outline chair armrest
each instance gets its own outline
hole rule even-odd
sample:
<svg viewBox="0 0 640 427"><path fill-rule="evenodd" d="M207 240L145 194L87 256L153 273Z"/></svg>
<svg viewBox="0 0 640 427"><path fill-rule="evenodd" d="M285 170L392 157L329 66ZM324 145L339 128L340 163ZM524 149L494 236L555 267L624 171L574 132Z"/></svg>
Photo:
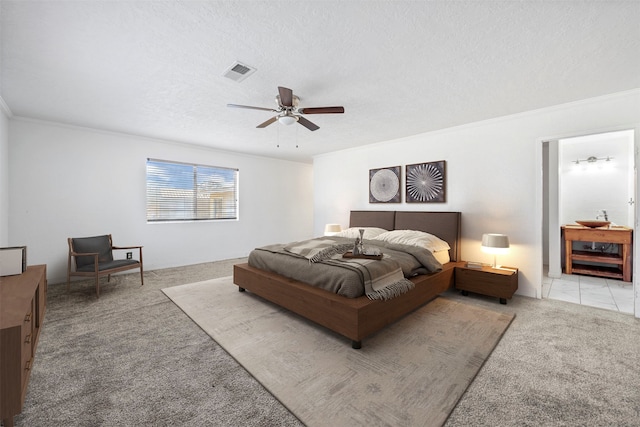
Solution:
<svg viewBox="0 0 640 427"><path fill-rule="evenodd" d="M71 255L75 257L76 256L97 256L100 254L98 253L87 253L71 252Z"/></svg>
<svg viewBox="0 0 640 427"><path fill-rule="evenodd" d="M78 257L83 256L88 256L93 257L93 261L94 267L97 273L97 271L99 263L99 253L88 253L74 252L70 252L69 263L69 270L70 272L71 264L71 257L75 257L76 261L75 267L77 272L77 265Z"/></svg>

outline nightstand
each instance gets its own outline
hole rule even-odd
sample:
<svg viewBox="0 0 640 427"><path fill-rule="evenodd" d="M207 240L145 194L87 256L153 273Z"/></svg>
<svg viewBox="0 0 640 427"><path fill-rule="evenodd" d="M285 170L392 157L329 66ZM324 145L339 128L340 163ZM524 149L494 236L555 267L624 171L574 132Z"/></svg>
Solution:
<svg viewBox="0 0 640 427"><path fill-rule="evenodd" d="M499 298L500 304L506 304L506 299L511 299L518 287L518 269L510 267L495 268L488 266L483 266L480 268L455 267L455 288L461 291L462 295L466 295L471 292Z"/></svg>

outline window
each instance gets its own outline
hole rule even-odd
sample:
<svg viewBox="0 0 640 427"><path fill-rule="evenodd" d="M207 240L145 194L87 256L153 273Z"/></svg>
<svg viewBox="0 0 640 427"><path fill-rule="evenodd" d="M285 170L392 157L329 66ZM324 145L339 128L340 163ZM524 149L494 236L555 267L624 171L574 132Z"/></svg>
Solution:
<svg viewBox="0 0 640 427"><path fill-rule="evenodd" d="M151 159L147 159L146 173L147 181L147 222L176 221L185 221L231 219L238 219L238 170L234 169Z"/></svg>

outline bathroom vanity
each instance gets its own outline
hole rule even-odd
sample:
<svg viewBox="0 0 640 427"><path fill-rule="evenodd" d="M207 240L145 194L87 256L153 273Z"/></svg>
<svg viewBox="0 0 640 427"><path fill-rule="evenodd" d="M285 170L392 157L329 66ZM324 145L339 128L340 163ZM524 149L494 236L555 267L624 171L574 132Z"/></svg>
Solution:
<svg viewBox="0 0 640 427"><path fill-rule="evenodd" d="M632 241L633 228L621 226L611 226L595 228L586 227L581 225L563 225L562 231L565 253L565 274L582 274L623 280L625 282L632 282ZM573 241L607 243L618 244L618 253L611 253L583 250L573 250Z"/></svg>

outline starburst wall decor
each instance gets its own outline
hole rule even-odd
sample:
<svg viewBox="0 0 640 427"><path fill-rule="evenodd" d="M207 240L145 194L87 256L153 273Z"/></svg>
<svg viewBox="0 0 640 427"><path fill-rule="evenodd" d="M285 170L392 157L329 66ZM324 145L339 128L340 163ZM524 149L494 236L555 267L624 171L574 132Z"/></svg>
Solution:
<svg viewBox="0 0 640 427"><path fill-rule="evenodd" d="M406 165L406 187L406 203L413 203L445 202L445 171L446 161L436 161L438 162L420 163L421 164Z"/></svg>

